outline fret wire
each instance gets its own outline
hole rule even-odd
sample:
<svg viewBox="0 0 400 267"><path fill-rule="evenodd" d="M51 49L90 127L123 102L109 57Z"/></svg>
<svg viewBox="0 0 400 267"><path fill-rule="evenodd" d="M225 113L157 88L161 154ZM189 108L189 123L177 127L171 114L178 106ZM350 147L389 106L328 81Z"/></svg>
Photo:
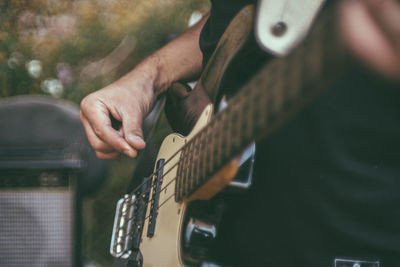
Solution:
<svg viewBox="0 0 400 267"><path fill-rule="evenodd" d="M283 101L282 90L287 84L288 79L287 78L287 70L288 66L286 64L277 64L278 72L283 73L285 73L285 77L281 77L274 79L276 80L274 86L272 86L270 91L269 92L269 96L270 102L269 102L271 114L278 114L281 109ZM279 61L279 63L282 63L282 61Z"/></svg>
<svg viewBox="0 0 400 267"><path fill-rule="evenodd" d="M181 185L180 187L181 180L182 162L183 155L184 153L182 149L178 163L177 170L177 176L175 186L175 193L176 195L175 200L177 200L181 195Z"/></svg>
<svg viewBox="0 0 400 267"><path fill-rule="evenodd" d="M227 113L227 114L225 122L226 123L226 127L224 127L225 132L224 135L224 139L225 141L226 139L225 146L223 149L224 153L223 156L223 160L224 162L226 158L230 156L231 148L231 134L232 134L231 130L232 126L231 122L232 112L232 107L228 105L227 109L226 107Z"/></svg>
<svg viewBox="0 0 400 267"><path fill-rule="evenodd" d="M254 115L254 129L256 133L257 133L260 128L263 121L262 122L262 117L261 115L262 111L261 104L262 106L261 99L262 101L261 96L259 91L256 91L254 95L254 104L253 102L254 107L254 111L255 111L253 115Z"/></svg>
<svg viewBox="0 0 400 267"><path fill-rule="evenodd" d="M212 138L213 134L212 129L213 131L212 127L209 127L207 131L207 142L208 146L206 150L207 152L207 164L206 173L207 177L204 177L203 181L210 177L210 173L212 173L212 167L213 163L210 160L210 156L212 152L214 144L212 142Z"/></svg>
<svg viewBox="0 0 400 267"><path fill-rule="evenodd" d="M224 127L223 129L224 122L226 115L225 113L221 113L223 114L219 117L218 130L218 141L219 139L217 146L217 165L220 166L221 166L223 159L222 160L223 154L223 144L225 139L223 136Z"/></svg>
<svg viewBox="0 0 400 267"><path fill-rule="evenodd" d="M246 109L246 114L248 114L248 117L244 120L243 121L246 125L244 128L244 133L243 135L247 141L249 139L252 137L252 128L254 124L254 105L248 102L251 100L251 97L247 97L249 98L244 98L243 104Z"/></svg>
<svg viewBox="0 0 400 267"><path fill-rule="evenodd" d="M235 138L236 133L235 130L236 130L235 123L234 121L237 115L236 105L236 101L234 102L233 102L230 108L229 121L229 133L226 135L229 136L229 137L227 145L226 154L227 156L231 155L234 148Z"/></svg>
<svg viewBox="0 0 400 267"><path fill-rule="evenodd" d="M206 175L206 155L205 151L207 147L207 139L205 129L202 131L201 140L202 145L201 148L201 153L199 156L199 160L201 164L200 175L198 184L201 184L202 182L205 178L204 178Z"/></svg>
<svg viewBox="0 0 400 267"><path fill-rule="evenodd" d="M258 83L265 85L264 87L260 86L258 91L256 95L257 99L257 105L258 111L256 115L256 131L265 127L271 119L275 119L281 110L283 101L282 92L286 84L287 77L283 77L280 75L274 75L276 76L269 75L270 78L266 78L261 76L258 77L259 81L255 80L255 84ZM281 73L285 72L285 66L281 65L282 61L277 60L277 61L270 63L269 70L274 73Z"/></svg>
<svg viewBox="0 0 400 267"><path fill-rule="evenodd" d="M204 132L202 131L199 136L198 138L199 140L199 153L197 161L198 163L198 168L197 173L198 171L196 182L198 184L200 184L201 180L202 170L204 168L202 160L202 155L204 148L203 150L204 144Z"/></svg>
<svg viewBox="0 0 400 267"><path fill-rule="evenodd" d="M220 119L218 116L213 122L211 134L212 142L212 148L210 154L211 159L212 157L211 163L213 171L217 169L215 168L218 168L218 158L217 154L219 142L219 138L218 134L220 123Z"/></svg>
<svg viewBox="0 0 400 267"><path fill-rule="evenodd" d="M182 154L183 158L182 163L182 167L180 179L180 185L179 185L181 190L180 191L181 196L184 196L185 194L185 181L187 166L186 168L187 156L187 146L183 149Z"/></svg>
<svg viewBox="0 0 400 267"><path fill-rule="evenodd" d="M185 167L184 184L184 194L185 196L188 195L189 191L189 184L188 186L189 180L188 178L189 174L189 166L190 162L189 160L191 155L190 150L190 146L192 144L189 144L189 146L186 147L186 154L185 163L186 161Z"/></svg>
<svg viewBox="0 0 400 267"><path fill-rule="evenodd" d="M196 168L197 158L197 154L198 146L197 148L198 137L196 136L191 140L193 143L193 156L192 169L190 181L190 190L191 190L196 187L197 182L196 181Z"/></svg>
<svg viewBox="0 0 400 267"><path fill-rule="evenodd" d="M189 178L188 176L189 184L189 188L188 192L190 192L195 188L194 177L194 169L196 157L196 138L194 138L194 139L191 146L191 154L192 154L190 158L189 165Z"/></svg>
<svg viewBox="0 0 400 267"><path fill-rule="evenodd" d="M187 150L186 159L185 158L186 163L185 168L184 185L184 195L186 196L188 194L189 188L189 181L188 177L190 173L190 159L192 152L191 154L190 146L193 144L191 143L190 142L186 149Z"/></svg>
<svg viewBox="0 0 400 267"><path fill-rule="evenodd" d="M235 133L235 137L234 141L235 145L234 144L235 150L236 150L240 149L242 137L244 129L242 127L242 123L243 113L246 112L243 108L243 99L238 99L238 103L237 103L235 108L237 111L237 117L236 122L234 122L236 125Z"/></svg>
<svg viewBox="0 0 400 267"><path fill-rule="evenodd" d="M286 100L284 104L288 106L290 102L294 101L299 94L301 87L300 85L303 84L303 75L307 75L306 72L307 69L301 67L300 63L296 62L296 64L293 64L289 79L290 85L286 87L284 92L286 96ZM305 56L305 51L302 46L299 50L300 58L307 58L306 54Z"/></svg>
<svg viewBox="0 0 400 267"><path fill-rule="evenodd" d="M221 120L220 139L220 155L219 161L221 165L223 161L225 156L225 149L227 142L227 140L226 133L228 129L227 126L227 113L224 112L222 118L221 116ZM227 109L226 107L225 111Z"/></svg>
<svg viewBox="0 0 400 267"><path fill-rule="evenodd" d="M208 142L209 146L208 145L207 153L208 157L207 158L208 164L207 173L209 174L213 173L213 164L212 151L214 146L213 139L213 132L214 128L212 124L211 123L209 128L208 126L207 134L208 138Z"/></svg>
<svg viewBox="0 0 400 267"><path fill-rule="evenodd" d="M198 136L196 136L194 141L195 141L194 149L195 153L194 169L194 173L193 178L194 183L193 187L197 187L197 186L199 183L199 166L200 162L199 158L200 150L200 137Z"/></svg>
<svg viewBox="0 0 400 267"><path fill-rule="evenodd" d="M204 180L206 176L206 172L207 164L206 160L207 158L206 152L207 146L207 135L205 129L204 130L201 135L202 141L201 139L202 144L201 148L201 152L199 156L199 160L201 164L200 174L198 184L201 184Z"/></svg>
<svg viewBox="0 0 400 267"><path fill-rule="evenodd" d="M182 185L183 167L183 161L185 153L185 149L182 149L182 150L178 166L177 179L176 185L175 188L176 194L178 195L176 198L176 199L183 195L182 189Z"/></svg>
<svg viewBox="0 0 400 267"><path fill-rule="evenodd" d="M212 129L211 127L208 127L205 133L206 137L206 143L207 145L205 151L206 156L205 158L206 162L205 171L206 175L203 178L202 182L203 182L207 179L210 178L210 172L211 174L210 168L211 170L210 154L212 150L213 144L211 143Z"/></svg>

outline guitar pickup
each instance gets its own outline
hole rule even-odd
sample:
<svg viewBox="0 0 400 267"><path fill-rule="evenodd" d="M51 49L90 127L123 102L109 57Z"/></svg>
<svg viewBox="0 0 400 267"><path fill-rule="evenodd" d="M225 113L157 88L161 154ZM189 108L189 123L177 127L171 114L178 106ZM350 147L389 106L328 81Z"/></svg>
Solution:
<svg viewBox="0 0 400 267"><path fill-rule="evenodd" d="M130 251L132 228L132 224L134 220L136 195L126 195L117 202L112 235L110 247L110 253L113 257L120 258L128 258L132 252Z"/></svg>
<svg viewBox="0 0 400 267"><path fill-rule="evenodd" d="M156 220L157 220L159 205L159 198L161 190L161 188L163 180L163 167L165 160L163 159L159 159L156 165L157 172L155 178L153 185L153 195L152 197L149 221L147 235L147 237L153 237L155 232Z"/></svg>

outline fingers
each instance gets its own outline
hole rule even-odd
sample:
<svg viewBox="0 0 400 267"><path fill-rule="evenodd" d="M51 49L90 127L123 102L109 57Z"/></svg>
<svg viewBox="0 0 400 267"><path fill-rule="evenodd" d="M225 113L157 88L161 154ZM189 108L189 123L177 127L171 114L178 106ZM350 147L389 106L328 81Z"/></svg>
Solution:
<svg viewBox="0 0 400 267"><path fill-rule="evenodd" d="M120 132L119 132L112 127L108 109L100 103L87 103L87 101L82 101L80 116L90 143L95 150L98 157L106 159L109 158L113 158L119 155L119 153L123 153L131 157L135 157L137 155L137 151L129 145Z"/></svg>
<svg viewBox="0 0 400 267"><path fill-rule="evenodd" d="M381 30L386 38L388 42L390 42L393 52L397 52L397 56L400 56L400 2L393 0L368 0L366 3L366 7L378 26Z"/></svg>
<svg viewBox="0 0 400 267"><path fill-rule="evenodd" d="M142 125L142 116L131 116L131 117L127 119L123 118L121 119L125 122L124 123L122 130L125 139L128 144L133 147L140 150L144 148L145 147L145 143L143 138Z"/></svg>
<svg viewBox="0 0 400 267"><path fill-rule="evenodd" d="M82 112L80 112L80 116L82 123L83 123L86 134L90 143L95 150L102 153L110 153L115 152L115 149L98 138L94 132L85 116L84 116Z"/></svg>
<svg viewBox="0 0 400 267"><path fill-rule="evenodd" d="M354 54L366 63L387 76L398 79L400 72L400 56L399 52L400 24L400 4L394 0L355 0L351 1L343 1L340 8L341 18L340 24L345 40Z"/></svg>

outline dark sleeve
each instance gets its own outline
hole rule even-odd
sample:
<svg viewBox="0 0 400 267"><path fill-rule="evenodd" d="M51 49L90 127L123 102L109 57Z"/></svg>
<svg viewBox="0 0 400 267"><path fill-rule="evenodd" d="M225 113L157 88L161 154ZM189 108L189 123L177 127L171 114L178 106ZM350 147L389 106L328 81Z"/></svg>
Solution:
<svg viewBox="0 0 400 267"><path fill-rule="evenodd" d="M220 38L231 21L238 12L245 6L252 3L257 2L254 0L212 0L211 3L212 4L210 16L208 20L204 26L200 36L200 47L203 54L203 67L207 63L213 52Z"/></svg>

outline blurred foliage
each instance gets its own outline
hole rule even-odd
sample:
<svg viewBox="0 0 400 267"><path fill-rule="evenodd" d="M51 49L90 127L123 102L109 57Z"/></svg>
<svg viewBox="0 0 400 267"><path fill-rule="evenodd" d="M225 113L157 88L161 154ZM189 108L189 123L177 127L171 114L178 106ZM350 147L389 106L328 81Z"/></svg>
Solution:
<svg viewBox="0 0 400 267"><path fill-rule="evenodd" d="M195 12L205 14L209 8L209 0L187 1L183 0L35 0L0 0L0 98L24 94L48 94L74 102L78 104L83 97L117 79L133 68L139 61L187 29L190 17ZM84 202L83 210L84 214L83 257L90 266L112 266L112 259L108 252L116 201L123 195L135 164L134 160L123 157L111 162L110 177L96 194L87 198Z"/></svg>
<svg viewBox="0 0 400 267"><path fill-rule="evenodd" d="M50 94L70 100L78 102L87 94L108 84L127 72L144 57L164 44L172 38L186 29L191 14L196 10L205 13L208 8L208 0L187 1L183 0L68 0L10 0L0 2L0 97L4 97L22 94Z"/></svg>

